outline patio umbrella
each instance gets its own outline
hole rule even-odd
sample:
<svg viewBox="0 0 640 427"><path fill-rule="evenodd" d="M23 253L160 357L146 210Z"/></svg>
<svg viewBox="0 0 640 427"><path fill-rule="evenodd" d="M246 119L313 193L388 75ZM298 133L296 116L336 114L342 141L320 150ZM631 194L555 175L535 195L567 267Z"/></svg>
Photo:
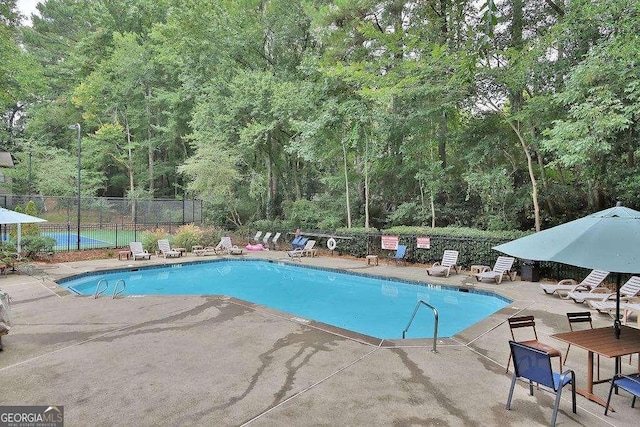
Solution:
<svg viewBox="0 0 640 427"><path fill-rule="evenodd" d="M31 223L46 222L46 220L36 217L3 208L0 208L0 224L17 224L17 252L20 253L21 251L21 223Z"/></svg>
<svg viewBox="0 0 640 427"><path fill-rule="evenodd" d="M617 296L615 328L617 337L619 335L620 287L622 273L634 274L640 272L640 252L638 248L640 244L640 212L621 206L619 202L617 206L587 216L492 248L509 255L536 261L551 261L591 269L603 270L617 273Z"/></svg>

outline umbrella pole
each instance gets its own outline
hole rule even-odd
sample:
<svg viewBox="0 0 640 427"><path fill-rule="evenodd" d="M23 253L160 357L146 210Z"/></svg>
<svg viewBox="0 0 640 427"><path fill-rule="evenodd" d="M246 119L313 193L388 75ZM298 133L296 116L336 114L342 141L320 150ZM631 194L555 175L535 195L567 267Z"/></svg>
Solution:
<svg viewBox="0 0 640 427"><path fill-rule="evenodd" d="M616 314L614 322L614 326L615 336L618 340L620 336L620 299L620 293L621 277L620 273L617 274L616 291Z"/></svg>

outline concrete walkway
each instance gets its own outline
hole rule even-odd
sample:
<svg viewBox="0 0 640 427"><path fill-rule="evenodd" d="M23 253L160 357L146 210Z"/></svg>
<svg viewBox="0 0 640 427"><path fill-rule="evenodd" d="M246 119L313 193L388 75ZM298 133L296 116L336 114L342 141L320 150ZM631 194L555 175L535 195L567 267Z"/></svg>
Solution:
<svg viewBox="0 0 640 427"><path fill-rule="evenodd" d="M66 426L157 425L371 425L516 426L549 425L555 396L539 389L530 397L526 383L517 384L511 411L504 410L511 376L505 373L510 335L505 319L516 314L534 314L540 339L564 352L567 345L548 336L568 329L565 312L583 310L584 306L544 294L535 283L517 281L500 284L479 284L466 273L448 278L428 278L422 267L386 265L367 266L365 261L333 256L303 257L302 264L443 284L493 290L515 301L510 306L452 338L438 340L438 353L431 353L431 340L384 341L353 335L320 324L299 322L285 313L222 296L92 298L69 294L54 281L69 275L120 267L204 260L191 254L174 260L154 257L149 261L102 260L51 265L32 264L21 273L0 277L0 288L12 297L14 328L3 339L4 351L0 353L0 405L64 405ZM630 396L623 392L612 399L616 411L605 418L602 407L578 395L578 414L572 414L568 387L559 408L558 425L615 426L638 425L640 406L632 409ZM587 353L572 347L566 367L576 370L579 386L585 386ZM267 251L243 256L289 261L285 252ZM612 325L609 317L594 313L595 327ZM613 361L601 360L602 375L613 373ZM606 399L609 384L595 385L595 392ZM623 371L634 372L636 355L632 367L625 361Z"/></svg>

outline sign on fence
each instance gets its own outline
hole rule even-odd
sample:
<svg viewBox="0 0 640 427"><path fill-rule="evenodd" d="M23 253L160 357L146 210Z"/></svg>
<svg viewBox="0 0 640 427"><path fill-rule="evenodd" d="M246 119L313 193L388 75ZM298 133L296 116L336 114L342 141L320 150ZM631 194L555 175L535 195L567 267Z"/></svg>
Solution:
<svg viewBox="0 0 640 427"><path fill-rule="evenodd" d="M430 237L417 237L417 248L422 249L430 249Z"/></svg>
<svg viewBox="0 0 640 427"><path fill-rule="evenodd" d="M399 241L399 236L392 236L385 235L381 236L381 248L384 250L397 250Z"/></svg>

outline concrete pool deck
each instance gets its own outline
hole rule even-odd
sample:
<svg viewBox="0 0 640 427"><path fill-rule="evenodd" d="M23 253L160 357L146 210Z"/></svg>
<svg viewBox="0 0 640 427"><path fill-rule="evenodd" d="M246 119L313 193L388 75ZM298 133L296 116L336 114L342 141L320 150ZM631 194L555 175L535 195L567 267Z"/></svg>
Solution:
<svg viewBox="0 0 640 427"><path fill-rule="evenodd" d="M525 382L517 384L511 411L504 410L512 374L505 374L510 334L505 319L517 314L535 315L539 339L565 352L566 345L548 335L568 331L566 311L585 311L585 306L544 294L535 282L478 283L465 272L448 278L428 277L422 267L385 264L367 266L366 261L334 256L304 257L301 264L450 285L495 291L514 301L510 306L452 338L439 339L436 353L432 353L432 340L408 340L383 345L379 340L358 338L334 329L295 320L291 315L222 296L128 297L121 298L73 296L53 282L70 275L113 268L214 259L190 255L175 259L153 258L149 261L101 260L52 264L31 264L21 273L0 277L0 288L11 296L14 327L3 339L4 351L0 353L0 405L64 405L66 425L367 425L513 425L549 425L555 396L540 389L530 396ZM640 407L631 408L631 397L623 392L611 399L616 411L604 417L604 408L578 395L578 414L572 414L568 387L560 405L557 425L635 426L640 418ZM585 385L587 352L573 346L565 368L575 370L579 387ZM243 255L291 262L285 252L267 251ZM594 327L611 326L611 318L594 312ZM610 376L614 369L612 361L601 357L601 374ZM606 399L609 383L595 385L594 393ZM622 370L628 373L637 370L636 355L631 366L625 357Z"/></svg>

